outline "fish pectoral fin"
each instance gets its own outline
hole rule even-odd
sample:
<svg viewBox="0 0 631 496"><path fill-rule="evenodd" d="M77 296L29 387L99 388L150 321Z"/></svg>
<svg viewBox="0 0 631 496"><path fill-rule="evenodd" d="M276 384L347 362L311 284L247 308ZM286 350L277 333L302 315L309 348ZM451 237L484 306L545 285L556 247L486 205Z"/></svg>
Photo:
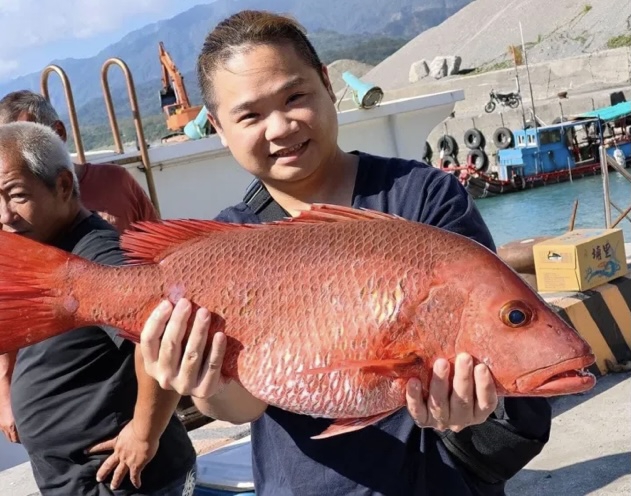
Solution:
<svg viewBox="0 0 631 496"><path fill-rule="evenodd" d="M315 436L312 436L311 439L323 439L359 430L371 425L387 417L400 409L399 407L395 409L380 413L369 417L357 418L352 418L338 419L320 434Z"/></svg>
<svg viewBox="0 0 631 496"><path fill-rule="evenodd" d="M187 243L221 232L240 230L257 227L257 225L234 224L208 220L193 220L184 219L180 220L146 221L137 222L132 225L133 230L128 230L122 234L120 244L129 259L140 262L158 263L170 253Z"/></svg>
<svg viewBox="0 0 631 496"><path fill-rule="evenodd" d="M347 360L333 361L329 366L325 367L307 369L304 373L311 374L316 374L329 373L344 370L360 370L386 376L397 377L411 376L416 374L410 374L410 369L417 370L423 361L416 353L402 358L386 359L360 360Z"/></svg>

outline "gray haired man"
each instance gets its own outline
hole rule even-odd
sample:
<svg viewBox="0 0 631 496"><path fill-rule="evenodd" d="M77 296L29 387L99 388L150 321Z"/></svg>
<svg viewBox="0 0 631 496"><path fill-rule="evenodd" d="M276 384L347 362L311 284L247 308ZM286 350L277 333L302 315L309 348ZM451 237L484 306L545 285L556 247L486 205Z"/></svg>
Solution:
<svg viewBox="0 0 631 496"><path fill-rule="evenodd" d="M115 329L93 326L74 330L20 350L8 362L16 365L0 371L6 381L10 380L11 403L20 440L28 452L36 482L43 496L90 495L112 495L111 489L117 489L116 495L182 495L193 477L196 455L185 429L173 413L180 395L161 389L158 383L147 375L136 347L120 337ZM0 223L3 230L48 244L101 264L119 265L125 262L119 246L117 231L100 217L86 209L81 203L79 186L73 164L62 140L50 127L30 122L16 122L0 126Z"/></svg>

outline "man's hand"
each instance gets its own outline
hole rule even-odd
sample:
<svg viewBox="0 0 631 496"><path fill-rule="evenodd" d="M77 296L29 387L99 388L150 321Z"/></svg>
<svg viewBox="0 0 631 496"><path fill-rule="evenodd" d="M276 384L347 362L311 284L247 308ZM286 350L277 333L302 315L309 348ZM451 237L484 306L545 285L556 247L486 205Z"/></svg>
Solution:
<svg viewBox="0 0 631 496"><path fill-rule="evenodd" d="M407 385L407 401L408 409L416 424L422 427L431 427L441 431L449 430L457 432L469 426L484 423L497 406L498 402L496 387L488 368L483 364L478 364L474 369L472 357L467 354L461 354L456 357L453 384L453 388L449 385L450 365L448 361L444 359L436 360L433 369L433 375L430 383L427 401L423 400L421 381L417 379L411 379Z"/></svg>
<svg viewBox="0 0 631 496"><path fill-rule="evenodd" d="M114 471L110 486L112 490L116 490L121 484L125 476L129 473L130 479L135 488L139 489L141 485L141 472L157 453L160 439L150 440L139 438L134 431L134 422L132 419L121 431L117 437L97 444L85 451L89 454L108 451L114 452L104 461L96 475L97 481L102 482Z"/></svg>
<svg viewBox="0 0 631 496"><path fill-rule="evenodd" d="M5 436L9 442L14 443L20 443L11 406L9 402L0 401L0 428Z"/></svg>
<svg viewBox="0 0 631 496"><path fill-rule="evenodd" d="M146 322L141 334L140 347L146 372L157 381L163 389L175 391L182 395L189 395L195 398L208 398L219 393L225 388L229 381L220 374L227 345L227 338L221 331L213 335L210 352L206 353L208 335L211 321L211 314L207 309L201 308L196 312L193 324L188 338L186 338L187 324L192 313L192 306L189 300L181 298L174 307L169 301L162 302L154 311Z"/></svg>
<svg viewBox="0 0 631 496"><path fill-rule="evenodd" d="M10 389L11 379L17 356L17 351L8 353L0 354L0 428L9 442L16 443L20 443L11 406L11 398Z"/></svg>

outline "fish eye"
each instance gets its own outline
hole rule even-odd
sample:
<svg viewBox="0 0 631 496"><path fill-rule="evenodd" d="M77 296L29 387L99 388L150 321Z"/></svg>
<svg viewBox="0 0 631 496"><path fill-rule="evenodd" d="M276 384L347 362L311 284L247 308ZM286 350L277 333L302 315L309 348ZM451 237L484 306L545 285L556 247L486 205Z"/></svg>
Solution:
<svg viewBox="0 0 631 496"><path fill-rule="evenodd" d="M525 303L517 301L512 301L505 304L500 311L500 318L504 324L510 327L515 328L521 327L527 325L532 319L532 311Z"/></svg>

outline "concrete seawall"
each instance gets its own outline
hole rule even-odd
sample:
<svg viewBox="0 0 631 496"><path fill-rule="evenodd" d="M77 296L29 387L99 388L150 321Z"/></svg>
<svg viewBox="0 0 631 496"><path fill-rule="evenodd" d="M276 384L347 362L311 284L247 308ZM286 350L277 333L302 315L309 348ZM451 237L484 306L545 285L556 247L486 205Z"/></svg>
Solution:
<svg viewBox="0 0 631 496"><path fill-rule="evenodd" d="M547 124L551 124L555 118L584 112L611 104L610 93L622 91L627 100L631 100L631 47L608 50L549 62L530 65L529 69L537 117ZM483 131L487 144L485 150L490 159L497 150L492 141L494 131L499 127L520 128L523 124L522 106L514 110L498 106L492 114L484 113L484 106L488 100L491 89L504 93L516 90L515 69L511 68L479 74L458 75L436 80L426 78L418 83L385 92L384 101L414 97L420 95L462 89L465 93L465 100L456 104L454 118L447 119L443 125L437 126L429 136L428 141L434 151L433 163L438 161L437 141L445 133L452 135L459 144L458 160L461 164L465 163L468 150L464 145L463 135L469 129L474 127ZM527 121L530 117L531 102L526 66L519 66L518 71L522 99ZM348 91L339 107L343 110L356 107ZM418 156L408 158L421 158L423 146L420 142ZM561 99L557 96L561 92L567 92L567 98Z"/></svg>

